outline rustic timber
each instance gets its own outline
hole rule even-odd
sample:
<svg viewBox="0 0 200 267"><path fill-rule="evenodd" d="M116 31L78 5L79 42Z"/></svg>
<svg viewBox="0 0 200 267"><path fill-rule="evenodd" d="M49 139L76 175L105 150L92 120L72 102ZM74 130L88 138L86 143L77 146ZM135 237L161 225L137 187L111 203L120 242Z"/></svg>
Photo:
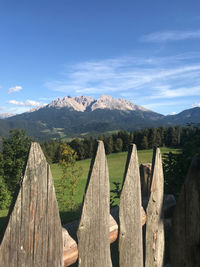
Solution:
<svg viewBox="0 0 200 267"><path fill-rule="evenodd" d="M151 181L151 169L152 165L151 163L147 163L145 164L140 164L140 173L141 185L142 197L149 197L150 193Z"/></svg>
<svg viewBox="0 0 200 267"><path fill-rule="evenodd" d="M185 182L182 187L181 191L174 214L172 226L172 231L170 248L172 265L174 267L184 266L185 267L200 267L200 160L196 155L192 162L186 178Z"/></svg>
<svg viewBox="0 0 200 267"><path fill-rule="evenodd" d="M108 169L103 142L99 140L96 155L92 162L87 184L85 196L83 206L81 218L77 235L78 237L79 265L79 267L112 267L110 251L109 233L110 199L109 177L108 173Z"/></svg>
<svg viewBox="0 0 200 267"><path fill-rule="evenodd" d="M78 253L77 238L76 234L78 227L79 223L78 220L77 220L70 223L63 225L63 239L64 245L63 249L64 259L64 265L65 267L69 266L77 261L78 257ZM109 232L110 230L109 237L110 243L112 243L116 241L118 236L118 225L116 221L117 220L118 222L119 212L119 207L116 207L111 209L110 221L109 226ZM142 227L146 222L146 214L143 208L144 207L141 207L142 219Z"/></svg>
<svg viewBox="0 0 200 267"><path fill-rule="evenodd" d="M0 265L3 267L59 267L63 266L63 251L62 230L57 203L52 178L50 168L46 161L46 160L38 143L32 143L27 164L23 181L13 210L9 218L9 221L0 248Z"/></svg>
<svg viewBox="0 0 200 267"><path fill-rule="evenodd" d="M78 250L76 241L69 235L68 231L64 228L63 229L63 253L64 267L69 266L76 262L78 258Z"/></svg>
<svg viewBox="0 0 200 267"><path fill-rule="evenodd" d="M136 145L131 145L127 160L127 163L125 171L123 186L120 199L119 217L120 221L119 249L120 267L130 267L134 266L141 267L143 266L143 257L142 234L142 226L141 197L141 191L139 169L137 153Z"/></svg>
<svg viewBox="0 0 200 267"><path fill-rule="evenodd" d="M145 262L145 267L160 267L164 265L164 231L163 208L163 191L164 183L162 163L161 153L159 148L155 148L154 151L152 166L152 178L151 191L149 200L146 213L147 218L146 223L146 245L145 249L146 253Z"/></svg>
<svg viewBox="0 0 200 267"><path fill-rule="evenodd" d="M78 227L78 221L74 221L76 222L69 223L63 226L63 234L64 246L63 250L64 258L64 267L69 266L74 263L75 263L78 258L78 248L76 240L76 234L75 234ZM110 214L109 221L109 239L110 243L112 243L116 241L118 236L118 225L113 217Z"/></svg>
<svg viewBox="0 0 200 267"><path fill-rule="evenodd" d="M119 224L119 206L117 206L112 208L111 208L110 212L113 217L118 224ZM144 209L141 205L142 220L142 225L143 227L146 223L146 214Z"/></svg>

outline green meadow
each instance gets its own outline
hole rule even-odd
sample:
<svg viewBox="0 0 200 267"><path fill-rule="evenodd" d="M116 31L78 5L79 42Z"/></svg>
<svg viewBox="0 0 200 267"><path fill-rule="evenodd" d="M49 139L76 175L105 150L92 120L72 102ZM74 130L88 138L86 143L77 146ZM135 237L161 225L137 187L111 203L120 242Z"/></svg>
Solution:
<svg viewBox="0 0 200 267"><path fill-rule="evenodd" d="M71 212L67 207L63 211L60 206L60 212L61 218L63 222L67 222L80 216L80 207L82 202L88 175L89 170L91 162L91 159L87 159L85 160L77 161L77 166L81 168L81 176L80 176L75 197L75 200L77 204L77 209ZM110 187L111 190L115 189L114 183L119 183L119 187L121 188L127 156L127 152L123 152L119 153L114 153L107 156L108 167L109 169ZM139 164L144 163L152 163L153 150L151 149L149 150L139 150L138 153ZM51 167L52 175L54 179L54 183L56 192L57 192L57 186L62 175L62 170L58 164L52 164ZM164 148L166 147L160 149L162 154L170 152L179 153L180 150L172 148ZM65 195L67 203L67 191ZM115 203L118 204L117 200ZM112 197L112 192L111 195Z"/></svg>
<svg viewBox="0 0 200 267"><path fill-rule="evenodd" d="M91 161L91 159L87 159L85 160L77 161L77 166L80 167L81 171L75 196L76 207L72 210L68 207L67 203L64 209L59 200L58 202L60 213L62 223L66 223L73 220L79 218L81 210L81 205L83 198L84 193L87 179ZM121 153L116 153L107 155L108 167L109 168L110 186L111 190L115 188L113 183L119 183L120 189L121 187L126 161L127 156L127 152L123 152ZM58 199L61 199L62 203L64 202L68 203L68 192L64 192L61 197L58 191L58 185L62 175L62 170L59 164L52 164L51 167L52 175L54 179L55 190L57 195ZM139 163L151 163L152 161L153 149L149 150L142 150L138 151L138 155ZM8 211L6 210L0 210L0 228L4 225ZM166 153L171 152L179 153L180 150L172 148L161 148L161 152L162 154Z"/></svg>

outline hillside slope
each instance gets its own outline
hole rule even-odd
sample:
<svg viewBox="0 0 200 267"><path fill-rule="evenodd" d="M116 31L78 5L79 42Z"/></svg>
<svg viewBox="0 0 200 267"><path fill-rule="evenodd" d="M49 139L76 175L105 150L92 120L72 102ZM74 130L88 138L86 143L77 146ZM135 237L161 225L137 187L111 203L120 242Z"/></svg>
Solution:
<svg viewBox="0 0 200 267"><path fill-rule="evenodd" d="M81 96L79 97L65 97L62 99L59 98L53 101L49 104L37 110L16 115L0 121L0 136L7 135L10 129L17 128L22 128L26 130L27 134L37 139L58 138L80 136L86 134L98 134L116 130L126 130L130 131L147 127L151 127L177 125L185 125L189 123L200 123L200 108L197 107L192 109L186 110L176 115L165 116L136 105L122 98L118 99L103 95L97 100L90 97Z"/></svg>

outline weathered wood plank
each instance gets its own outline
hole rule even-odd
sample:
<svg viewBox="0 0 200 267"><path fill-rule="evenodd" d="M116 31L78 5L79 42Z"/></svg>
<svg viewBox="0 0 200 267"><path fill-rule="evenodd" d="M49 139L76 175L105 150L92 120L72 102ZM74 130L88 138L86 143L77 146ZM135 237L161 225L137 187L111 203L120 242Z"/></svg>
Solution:
<svg viewBox="0 0 200 267"><path fill-rule="evenodd" d="M159 267L163 266L164 262L164 231L163 208L163 196L164 182L161 153L159 148L154 150L152 166L152 177L151 192L148 204L146 213L147 217L146 224L146 248L145 267Z"/></svg>
<svg viewBox="0 0 200 267"><path fill-rule="evenodd" d="M78 228L79 220L63 225L63 237L64 245L63 249L64 259L64 265L65 267L69 266L77 261L78 257L78 248L76 240L77 240L76 233ZM112 209L111 210L112 215L110 215L109 231L109 237L110 243L112 243L116 241L118 236L118 225L116 221L117 220L119 219L119 207L116 207ZM142 219L142 227L146 222L146 214L143 208L144 207L141 207ZM96 240L97 243L100 240Z"/></svg>
<svg viewBox="0 0 200 267"><path fill-rule="evenodd" d="M200 267L200 160L198 157L194 157L187 175L185 182L182 187L181 191L174 214L172 228L171 242L170 247L172 266L175 267L183 266L186 267Z"/></svg>
<svg viewBox="0 0 200 267"><path fill-rule="evenodd" d="M108 267L112 266L110 253L109 230L109 223L110 209L109 205L110 201L110 195L109 182L108 169L103 142L99 140L96 155L92 162L85 196L81 218L77 235L78 237L79 265L79 267Z"/></svg>
<svg viewBox="0 0 200 267"><path fill-rule="evenodd" d="M151 169L152 165L151 163L147 163L145 164L141 164L140 167L140 173L141 185L142 197L149 197L150 193L151 179Z"/></svg>
<svg viewBox="0 0 200 267"><path fill-rule="evenodd" d="M78 221L74 221L63 226L63 236L64 246L63 250L64 254L64 265L65 267L69 266L77 261L78 257L78 248L76 240L76 233L78 226ZM110 243L112 243L116 241L118 236L118 225L112 215L110 215L109 220L109 239ZM99 240L96 240L96 242L99 242Z"/></svg>
<svg viewBox="0 0 200 267"><path fill-rule="evenodd" d="M63 266L63 247L62 230L57 203L52 178L50 168L38 143L32 143L27 164L23 181L14 207L9 219L8 225L5 232L0 248L0 260L1 266L8 267L58 267Z"/></svg>
<svg viewBox="0 0 200 267"><path fill-rule="evenodd" d="M132 144L128 155L124 178L123 186L120 199L119 218L120 222L119 249L120 267L134 267L132 266L143 267L143 257L142 234L142 225L141 194L141 190L139 170L137 151L136 146Z"/></svg>

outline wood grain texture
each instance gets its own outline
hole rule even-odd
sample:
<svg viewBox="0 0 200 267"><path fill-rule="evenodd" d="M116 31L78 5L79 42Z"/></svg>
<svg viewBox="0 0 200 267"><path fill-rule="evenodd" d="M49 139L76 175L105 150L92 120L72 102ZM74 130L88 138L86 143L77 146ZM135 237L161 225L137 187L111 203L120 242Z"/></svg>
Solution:
<svg viewBox="0 0 200 267"><path fill-rule="evenodd" d="M64 255L64 265L65 267L69 266L77 261L78 257L78 248L76 240L76 233L78 226L78 221L75 221L64 225L63 232L64 249L63 247ZM109 218L109 242L112 243L116 241L118 236L118 225L112 215L110 215ZM99 242L99 240L96 240L96 242Z"/></svg>
<svg viewBox="0 0 200 267"><path fill-rule="evenodd" d="M200 267L200 160L198 157L194 157L187 175L185 182L182 187L181 191L174 214L172 227L171 242L170 247L172 266L175 267L183 266L186 267Z"/></svg>
<svg viewBox="0 0 200 267"><path fill-rule="evenodd" d="M120 199L119 217L120 223L119 248L120 267L134 267L132 266L143 267L143 257L142 234L142 221L141 198L141 190L139 170L137 151L136 146L132 145L129 152L125 172L123 186Z"/></svg>
<svg viewBox="0 0 200 267"><path fill-rule="evenodd" d="M112 266L110 252L109 232L110 200L110 193L109 182L108 169L103 142L99 141L96 153L96 157L92 161L83 205L82 213L77 235L78 237L79 265L79 267L108 267Z"/></svg>
<svg viewBox="0 0 200 267"><path fill-rule="evenodd" d="M0 262L3 267L53 267L59 267L63 266L63 247L62 230L57 203L50 168L38 143L32 143L27 164L23 181L14 207L9 219L8 225L5 232L0 248Z"/></svg>
<svg viewBox="0 0 200 267"><path fill-rule="evenodd" d="M149 163L145 163L147 164L141 164L140 167L140 172L141 186L142 196L145 197L149 197L150 193L151 179L151 165L153 164Z"/></svg>
<svg viewBox="0 0 200 267"><path fill-rule="evenodd" d="M160 267L164 265L164 231L163 208L163 197L164 181L162 163L161 153L159 148L155 149L154 148L154 152L152 166L152 178L151 191L149 200L146 213L147 218L146 221L146 248L145 267Z"/></svg>

